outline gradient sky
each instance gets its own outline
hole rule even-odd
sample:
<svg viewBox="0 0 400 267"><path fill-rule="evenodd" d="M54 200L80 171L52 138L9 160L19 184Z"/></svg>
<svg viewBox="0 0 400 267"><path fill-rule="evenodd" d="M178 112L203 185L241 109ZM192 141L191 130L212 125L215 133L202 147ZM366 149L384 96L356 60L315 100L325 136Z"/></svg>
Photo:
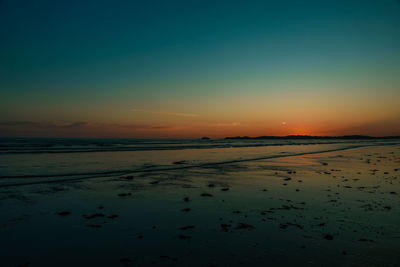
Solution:
<svg viewBox="0 0 400 267"><path fill-rule="evenodd" d="M368 1L284 1L106 1L0 0L0 136L87 137L218 137L244 135L250 136L299 134L326 135L360 134L371 135L400 135L400 0Z"/></svg>

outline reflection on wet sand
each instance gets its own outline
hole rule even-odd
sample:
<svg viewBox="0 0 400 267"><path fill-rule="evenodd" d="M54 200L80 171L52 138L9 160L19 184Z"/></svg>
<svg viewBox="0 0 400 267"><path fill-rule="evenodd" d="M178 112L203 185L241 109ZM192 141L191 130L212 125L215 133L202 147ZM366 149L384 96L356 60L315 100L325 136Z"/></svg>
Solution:
<svg viewBox="0 0 400 267"><path fill-rule="evenodd" d="M190 156L182 160L183 154L170 158L170 164L176 168L99 176L94 179L88 179L0 188L1 246L4 252L3 263L7 266L29 263L33 266L68 266L72 265L133 266L363 266L396 266L400 261L400 197L400 146L386 146L362 147L344 150L333 148L331 152L317 153L298 152L295 156L255 158L253 154L243 151L242 157L254 160L230 160L222 164L193 164ZM191 168L178 168L189 164Z"/></svg>

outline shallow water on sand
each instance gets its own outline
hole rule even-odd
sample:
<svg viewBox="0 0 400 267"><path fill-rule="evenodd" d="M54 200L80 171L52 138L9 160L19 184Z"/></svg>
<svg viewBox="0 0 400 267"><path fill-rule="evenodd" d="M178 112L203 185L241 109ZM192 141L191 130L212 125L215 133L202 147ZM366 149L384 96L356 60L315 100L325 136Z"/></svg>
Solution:
<svg viewBox="0 0 400 267"><path fill-rule="evenodd" d="M167 150L58 153L24 153L0 155L0 245L2 249L0 267L29 263L33 266L69 266L73 265L104 266L348 266L398 266L400 259L400 145L391 143L346 143L336 144L283 145Z"/></svg>

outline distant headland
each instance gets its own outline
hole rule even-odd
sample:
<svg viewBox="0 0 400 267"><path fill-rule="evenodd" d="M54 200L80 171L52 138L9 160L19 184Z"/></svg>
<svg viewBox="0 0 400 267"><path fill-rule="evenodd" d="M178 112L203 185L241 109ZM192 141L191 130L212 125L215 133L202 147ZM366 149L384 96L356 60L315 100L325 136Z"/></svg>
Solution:
<svg viewBox="0 0 400 267"><path fill-rule="evenodd" d="M299 135L289 135L285 136L263 136L253 137L245 136L227 137L223 138L227 140L234 139L248 139L252 140L259 139L292 139L290 140L297 139L348 139L400 139L400 136L385 136L377 137L361 135L354 135L332 136L319 136Z"/></svg>

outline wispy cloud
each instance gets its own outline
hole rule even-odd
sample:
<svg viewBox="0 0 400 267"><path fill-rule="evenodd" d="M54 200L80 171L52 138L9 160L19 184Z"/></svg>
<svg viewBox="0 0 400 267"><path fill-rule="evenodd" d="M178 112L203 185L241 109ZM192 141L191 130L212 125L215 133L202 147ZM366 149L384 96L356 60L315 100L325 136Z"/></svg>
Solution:
<svg viewBox="0 0 400 267"><path fill-rule="evenodd" d="M59 122L61 121L45 122L25 121L8 121L4 122L0 122L0 127L18 127L39 128L70 128L79 127L90 126L90 123L84 122Z"/></svg>
<svg viewBox="0 0 400 267"><path fill-rule="evenodd" d="M157 111L142 109L132 109L132 111L137 112L147 113L159 115L175 116L186 117L199 117L199 115L198 114L186 113L171 112L167 111Z"/></svg>
<svg viewBox="0 0 400 267"><path fill-rule="evenodd" d="M233 122L231 123L217 123L216 126L221 127L236 127L242 125L238 122Z"/></svg>
<svg viewBox="0 0 400 267"><path fill-rule="evenodd" d="M48 122L26 121L7 121L5 122L0 122L0 135L5 136L88 136L111 135L128 135L138 133L163 133L173 131L181 130L185 128L184 126L149 124L126 124L106 123L84 122L68 122L56 121Z"/></svg>

